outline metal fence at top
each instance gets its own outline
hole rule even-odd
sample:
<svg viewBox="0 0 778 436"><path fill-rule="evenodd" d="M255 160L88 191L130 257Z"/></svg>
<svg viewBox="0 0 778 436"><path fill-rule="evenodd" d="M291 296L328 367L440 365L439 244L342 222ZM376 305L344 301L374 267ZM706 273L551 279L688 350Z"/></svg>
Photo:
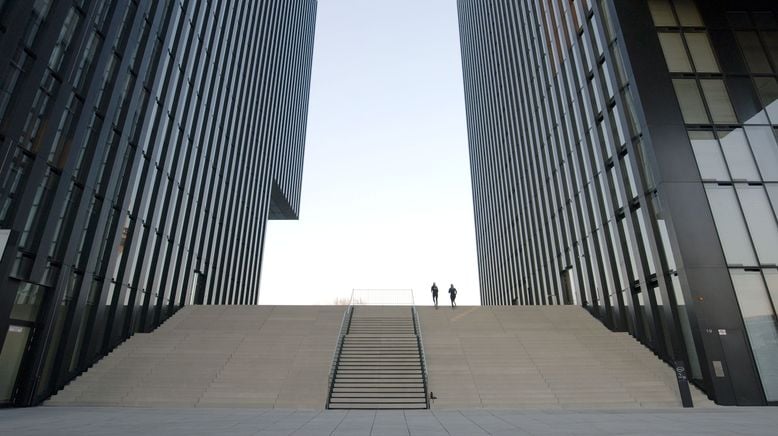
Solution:
<svg viewBox="0 0 778 436"><path fill-rule="evenodd" d="M414 293L413 289L353 289L351 295L350 304L355 305L383 305L412 306L415 304L414 297Z"/></svg>

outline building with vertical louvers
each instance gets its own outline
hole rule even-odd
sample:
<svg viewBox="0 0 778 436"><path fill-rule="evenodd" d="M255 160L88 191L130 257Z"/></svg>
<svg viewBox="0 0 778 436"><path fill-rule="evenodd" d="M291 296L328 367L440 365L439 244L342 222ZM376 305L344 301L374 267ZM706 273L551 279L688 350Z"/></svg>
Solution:
<svg viewBox="0 0 778 436"><path fill-rule="evenodd" d="M614 331L626 331L680 370L719 404L757 405L778 402L778 219L778 2L764 0L584 0L498 1L458 0L482 304L580 304Z"/></svg>
<svg viewBox="0 0 778 436"><path fill-rule="evenodd" d="M186 304L257 304L262 252L267 219L293 219L298 217L316 9L316 0L221 1L2 0L0 8L0 404L26 405L38 403L135 332L149 332Z"/></svg>

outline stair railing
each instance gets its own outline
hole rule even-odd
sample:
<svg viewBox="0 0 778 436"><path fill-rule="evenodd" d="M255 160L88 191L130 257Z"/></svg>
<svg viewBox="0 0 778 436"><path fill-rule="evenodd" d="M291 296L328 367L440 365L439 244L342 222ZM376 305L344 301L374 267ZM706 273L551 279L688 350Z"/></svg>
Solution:
<svg viewBox="0 0 778 436"><path fill-rule="evenodd" d="M341 324L338 338L333 355L331 364L331 368L328 379L328 394L326 402L326 409L330 409L330 400L331 400L334 388L335 377L339 360L341 355L343 343L346 335L349 329L354 306L353 307L353 301L344 312Z"/></svg>
<svg viewBox="0 0 778 436"><path fill-rule="evenodd" d="M423 344L422 335L416 307L415 305L411 307L414 326L414 330L416 335L420 356L423 381L425 397L426 407L428 410L430 407L430 398L428 384L428 376L426 360Z"/></svg>

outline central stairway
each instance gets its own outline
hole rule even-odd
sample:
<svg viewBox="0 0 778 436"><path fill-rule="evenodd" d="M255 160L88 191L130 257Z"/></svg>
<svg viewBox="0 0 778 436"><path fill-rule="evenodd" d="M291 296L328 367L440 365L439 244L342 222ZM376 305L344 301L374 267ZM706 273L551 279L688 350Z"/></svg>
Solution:
<svg viewBox="0 0 778 436"><path fill-rule="evenodd" d="M333 409L428 409L426 379L424 370L423 351L412 307L372 306L355 306L347 323L335 364L333 380L327 408Z"/></svg>

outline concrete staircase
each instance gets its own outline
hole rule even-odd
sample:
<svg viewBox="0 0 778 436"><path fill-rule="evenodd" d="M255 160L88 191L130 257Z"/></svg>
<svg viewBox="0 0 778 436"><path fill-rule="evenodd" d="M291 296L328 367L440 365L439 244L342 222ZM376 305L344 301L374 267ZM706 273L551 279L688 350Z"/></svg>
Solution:
<svg viewBox="0 0 778 436"><path fill-rule="evenodd" d="M223 407L256 408L295 408L324 409L328 393L327 379L331 364L333 348L345 307L341 306L186 306L152 333L134 335L45 403L49 406Z"/></svg>
<svg viewBox="0 0 778 436"><path fill-rule="evenodd" d="M627 334L611 332L579 306L492 307L418 308L418 324L414 324L411 307L356 306L342 346L331 385L333 354L346 308L342 306L190 306L182 309L152 333L135 335L45 403L51 406L226 407L308 409L425 409L428 393L435 393L430 408L566 409L681 408L674 370ZM691 386L695 408L714 406L701 391ZM426 361L426 385L422 363Z"/></svg>
<svg viewBox="0 0 778 436"><path fill-rule="evenodd" d="M428 388L437 398L430 406L434 408L569 409L680 408L681 404L674 370L627 333L611 332L582 308L575 306L470 307L459 306L456 310L419 307L419 315L429 376ZM715 406L698 388L690 385L695 408Z"/></svg>
<svg viewBox="0 0 778 436"><path fill-rule="evenodd" d="M333 385L328 405L328 409L427 409L425 378L422 365L421 349L411 307L398 307L356 306L354 310L336 364Z"/></svg>

